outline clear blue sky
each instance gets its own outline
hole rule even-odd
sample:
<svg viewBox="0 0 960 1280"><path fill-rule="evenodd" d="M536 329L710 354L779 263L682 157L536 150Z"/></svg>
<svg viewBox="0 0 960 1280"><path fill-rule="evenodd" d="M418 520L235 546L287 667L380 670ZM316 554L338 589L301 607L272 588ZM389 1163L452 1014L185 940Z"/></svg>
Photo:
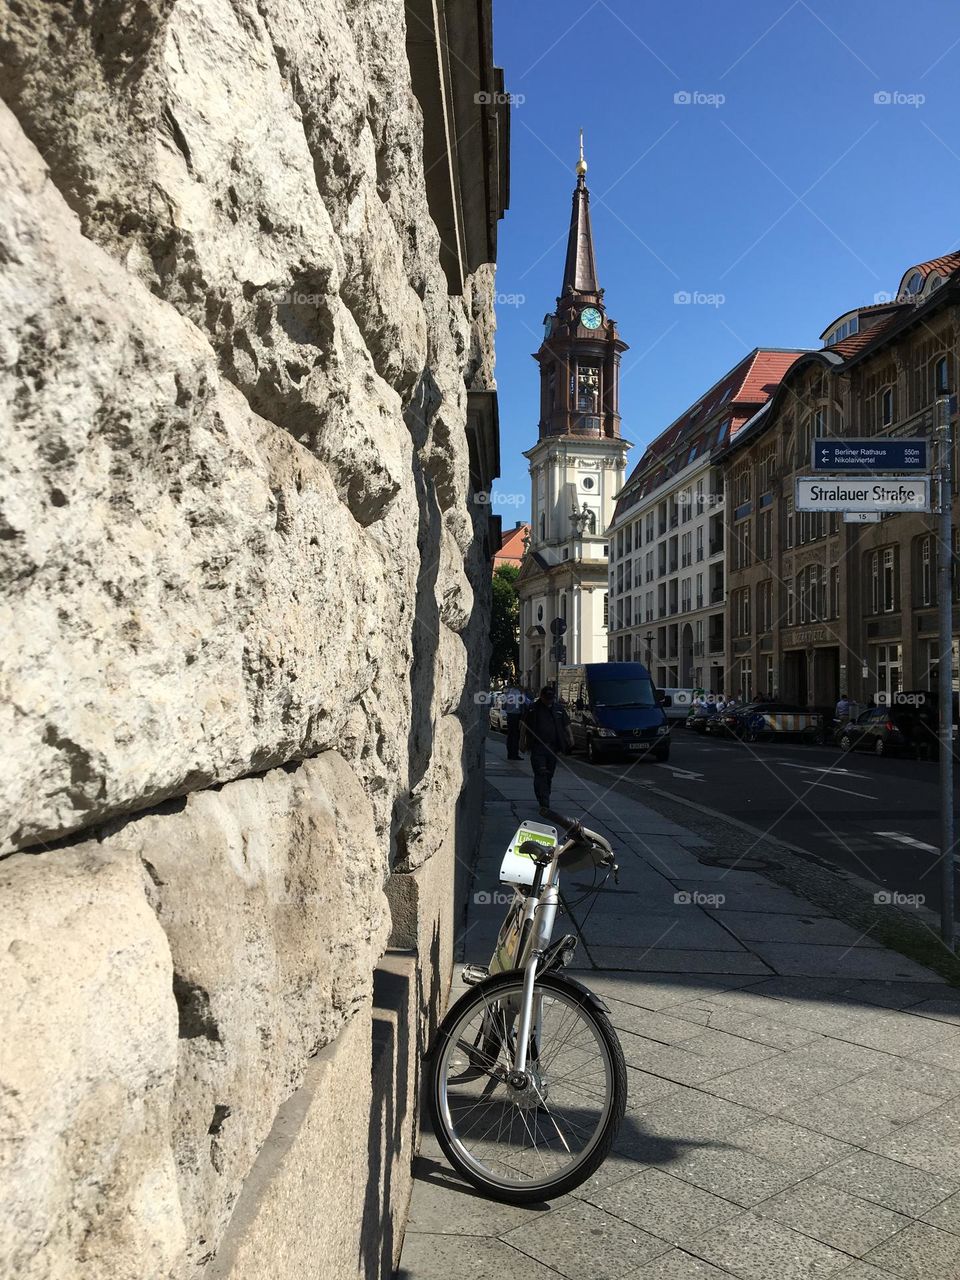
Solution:
<svg viewBox="0 0 960 1280"><path fill-rule="evenodd" d="M495 54L513 96L511 208L499 229L497 376L500 390L502 473L494 499L505 528L529 514L529 483L523 451L535 441L539 402L537 368L531 357L560 287L580 125L585 131L598 269L609 310L631 348L622 359L623 434L634 443L628 467L652 438L753 346L816 347L824 327L843 311L894 289L909 264L960 248L960 4L953 0L703 0L669 4L640 0L495 0ZM679 291L724 296L720 305L674 303ZM720 105L674 102L677 93L724 96ZM905 99L877 103L877 93Z"/></svg>

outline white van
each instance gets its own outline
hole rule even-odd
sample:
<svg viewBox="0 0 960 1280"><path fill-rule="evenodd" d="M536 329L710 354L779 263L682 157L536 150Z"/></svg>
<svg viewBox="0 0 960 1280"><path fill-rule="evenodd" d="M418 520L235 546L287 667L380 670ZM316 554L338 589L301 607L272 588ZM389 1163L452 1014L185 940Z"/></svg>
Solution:
<svg viewBox="0 0 960 1280"><path fill-rule="evenodd" d="M695 693L694 689L665 688L658 690L660 702L668 721L682 721L686 719L694 703Z"/></svg>

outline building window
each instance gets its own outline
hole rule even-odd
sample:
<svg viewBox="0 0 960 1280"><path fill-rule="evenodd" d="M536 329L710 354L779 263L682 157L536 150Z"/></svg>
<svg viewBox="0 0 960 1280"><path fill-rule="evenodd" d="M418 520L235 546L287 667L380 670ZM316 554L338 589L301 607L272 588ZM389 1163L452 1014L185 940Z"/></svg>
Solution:
<svg viewBox="0 0 960 1280"><path fill-rule="evenodd" d="M739 696L743 702L749 702L753 696L752 671L752 661L748 658L742 658L739 665L740 671L740 681Z"/></svg>
<svg viewBox="0 0 960 1280"><path fill-rule="evenodd" d="M744 588L736 593L735 617L738 636L750 636L751 629L750 588Z"/></svg>
<svg viewBox="0 0 960 1280"><path fill-rule="evenodd" d="M869 577L871 596L871 612L875 614L894 612L897 606L895 549L891 547L870 553Z"/></svg>
<svg viewBox="0 0 960 1280"><path fill-rule="evenodd" d="M608 627L609 623L609 597L607 592L604 592L603 597L603 627Z"/></svg>
<svg viewBox="0 0 960 1280"><path fill-rule="evenodd" d="M880 401L881 415L881 426L888 426L892 424L894 419L894 393L892 387L887 387L882 392Z"/></svg>
<svg viewBox="0 0 960 1280"><path fill-rule="evenodd" d="M785 544L788 549L792 549L795 545L794 536L794 502L792 498L787 498L785 506Z"/></svg>
<svg viewBox="0 0 960 1280"><path fill-rule="evenodd" d="M760 692L771 699L774 695L773 672L773 655L767 655L760 658L760 669L759 673L760 685Z"/></svg>
<svg viewBox="0 0 960 1280"><path fill-rule="evenodd" d="M704 560L704 533L703 526L701 525L696 528L696 558L698 562Z"/></svg>
<svg viewBox="0 0 960 1280"><path fill-rule="evenodd" d="M936 395L946 394L949 390L948 358L945 355L936 360L934 368L934 387Z"/></svg>
<svg viewBox="0 0 960 1280"><path fill-rule="evenodd" d="M766 560L772 556L772 511L768 509L759 513L757 517L757 559Z"/></svg>
<svg viewBox="0 0 960 1280"><path fill-rule="evenodd" d="M539 519L539 534L541 542L545 540L546 534L546 524L545 513L541 513Z"/></svg>
<svg viewBox="0 0 960 1280"><path fill-rule="evenodd" d="M902 650L901 644L877 645L876 654L876 676L878 693L885 695L888 700L901 689Z"/></svg>
<svg viewBox="0 0 960 1280"><path fill-rule="evenodd" d="M933 537L928 535L921 540L920 557L920 603L926 607L934 603L934 584L932 555Z"/></svg>
<svg viewBox="0 0 960 1280"><path fill-rule="evenodd" d="M750 520L744 520L734 527L734 569L742 569L749 566L751 562L751 524Z"/></svg>
<svg viewBox="0 0 960 1280"><path fill-rule="evenodd" d="M796 622L796 597L794 589L792 585L786 584L786 611L787 624L792 627Z"/></svg>
<svg viewBox="0 0 960 1280"><path fill-rule="evenodd" d="M772 598L772 582L768 580L757 585L756 593L757 597L756 608L757 632L762 635L769 633L772 628L773 619Z"/></svg>
<svg viewBox="0 0 960 1280"><path fill-rule="evenodd" d="M830 599L829 616L835 618L839 618L840 586L840 570L839 565L833 565L830 570Z"/></svg>

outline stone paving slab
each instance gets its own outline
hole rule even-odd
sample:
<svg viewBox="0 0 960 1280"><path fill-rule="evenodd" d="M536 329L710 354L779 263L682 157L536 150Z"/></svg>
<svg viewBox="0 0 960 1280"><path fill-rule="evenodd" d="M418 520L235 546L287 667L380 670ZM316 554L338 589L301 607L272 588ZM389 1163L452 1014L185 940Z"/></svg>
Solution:
<svg viewBox="0 0 960 1280"><path fill-rule="evenodd" d="M609 1157L590 1179L554 1203L519 1209L487 1200L462 1183L447 1166L432 1135L424 1135L398 1280L548 1280L818 1280L960 1280L960 998L933 974L847 929L824 912L755 873L705 866L710 844L619 794L606 797L593 824L617 846L623 892L599 894L576 954L576 976L606 1000L627 1059L630 1095L623 1125ZM472 897L494 893L502 852L521 817L535 817L526 767L495 759L489 772L503 797L484 825L487 843L468 905L462 953L468 962L485 963L507 904ZM593 791L559 770L553 798L559 811L579 812L593 803ZM581 875L566 885L570 901L590 882Z"/></svg>

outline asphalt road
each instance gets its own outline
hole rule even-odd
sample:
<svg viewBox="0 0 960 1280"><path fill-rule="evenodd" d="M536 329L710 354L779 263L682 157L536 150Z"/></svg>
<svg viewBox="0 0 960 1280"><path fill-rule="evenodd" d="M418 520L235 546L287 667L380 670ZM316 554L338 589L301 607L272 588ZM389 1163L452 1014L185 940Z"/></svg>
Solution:
<svg viewBox="0 0 960 1280"><path fill-rule="evenodd" d="M746 744L696 735L680 726L673 732L670 762L664 764L631 762L589 766L582 756L567 757L567 762L592 783L638 788L655 787L695 806L688 810L690 829L697 830L698 809L708 825L719 813L749 825L758 836L755 853L762 854L762 836L773 835L834 866L850 871L895 894L923 895L924 906L939 912L941 889L939 868L938 763L860 753L841 754L837 749L777 743ZM744 832L744 852L751 846L751 834ZM956 891L960 919L960 884Z"/></svg>

